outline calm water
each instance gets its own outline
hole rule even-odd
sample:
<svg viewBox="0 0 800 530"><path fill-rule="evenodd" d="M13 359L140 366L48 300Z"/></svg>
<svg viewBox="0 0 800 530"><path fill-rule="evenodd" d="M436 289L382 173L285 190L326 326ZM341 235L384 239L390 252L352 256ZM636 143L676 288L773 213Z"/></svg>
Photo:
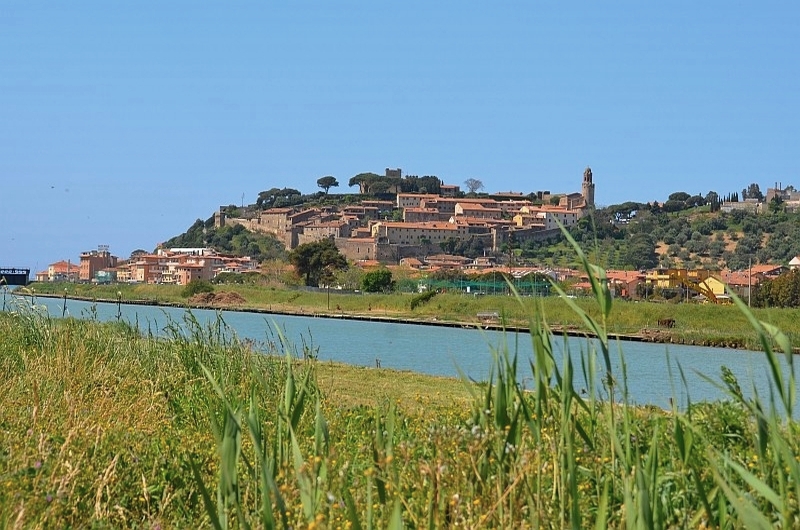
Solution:
<svg viewBox="0 0 800 530"><path fill-rule="evenodd" d="M299 351L305 343L317 351L319 359L373 367L379 359L381 367L436 375L457 377L460 371L477 380L487 380L492 363L492 351L505 347L518 352L521 360L523 384L530 384L532 347L529 335L465 329L294 316L272 315L224 311L219 313L227 324L240 338L253 340L258 344L275 341L278 328ZM688 394L693 402L723 398L723 392L702 378L703 374L719 382L721 366L725 365L736 375L743 390L750 396L754 385L762 397L768 396L770 382L764 353L703 347L632 342L618 342L613 345L614 374L619 378L622 372L619 352L624 353L629 391L634 402L667 408L672 395L683 406L687 401L687 392L681 383L678 366L682 367L688 383ZM121 304L122 320L138 323L141 330L159 333L170 322L181 323L187 314L183 309ZM80 318L116 319L118 308L114 303L95 303L67 300L67 315ZM588 339L555 337L554 342L560 360L567 345L576 369L575 387L587 386L581 374L581 354L590 347ZM38 298L35 303L45 307L51 316L62 316L63 299ZM193 315L203 324L216 320L218 312L210 310L192 310ZM784 370L788 369L781 355Z"/></svg>

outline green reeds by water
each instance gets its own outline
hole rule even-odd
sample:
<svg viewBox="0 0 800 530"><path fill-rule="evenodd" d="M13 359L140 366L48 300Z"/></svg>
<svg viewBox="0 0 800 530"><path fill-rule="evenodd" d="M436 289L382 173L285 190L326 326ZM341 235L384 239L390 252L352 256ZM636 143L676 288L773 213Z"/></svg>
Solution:
<svg viewBox="0 0 800 530"><path fill-rule="evenodd" d="M512 345L493 351L493 369L488 382L463 381L471 407L442 407L422 413L405 410L392 400L366 406L331 401L325 394L313 352L298 352L277 333L266 341L273 355L262 355L237 339L221 319L204 327L188 312L183 322L168 323L163 340L124 323L104 324L69 319L57 321L29 307L0 315L0 367L3 384L0 411L0 516L5 526L37 527L62 526L265 528L590 528L790 528L798 525L800 490L797 424L791 420L796 389L791 355L787 355L788 370L782 371L778 356L789 349L788 339L772 326L758 321L740 304L740 310L761 339L774 384L771 395L747 398L728 371L716 382L730 398L722 403L691 403L686 410L641 408L627 402L625 373L611 373L612 358L625 356L607 338L614 309L601 272L583 260L593 282L595 308L572 302L576 317L601 340L587 342L578 367L567 354L557 356L544 305L526 306L535 357L519 360ZM534 380L518 381L520 362L530 362Z"/></svg>
<svg viewBox="0 0 800 530"><path fill-rule="evenodd" d="M598 528L746 527L761 528L794 526L798 521L798 455L791 419L795 391L790 341L774 327L756 320L740 302L740 307L758 333L771 367L776 393L765 406L758 395L746 400L728 371L722 375L732 401L718 406L731 407L745 418L735 422L741 437L733 442L709 443L705 423L692 418L696 408L663 412L632 407L628 402L624 374L613 374L607 329L612 303L602 269L593 266L579 253L591 280L600 318L594 318L573 302L572 309L599 340L590 346L580 366L590 391L585 398L575 390L575 369L568 355L555 359L550 331L541 312L531 314L533 389L525 390L517 380L518 358L507 349L494 352L494 368L487 384L477 387L465 381L473 396L473 411L460 430L441 440L435 432L447 425L430 424L430 445L416 448L416 469L409 470L410 459L394 459L397 416L395 409L377 409L371 463L367 458L364 482L352 477L329 491L331 503L340 499L347 512L339 518L319 500L317 485L329 489L329 445L329 430L318 401L314 413L314 445L307 447L305 459L292 423L287 431L292 445L295 477L305 524L362 528L410 526L436 528L454 525L473 527ZM283 408L278 410L278 420L286 422L295 402L293 369L289 358ZM272 495L274 502L261 505L264 526L276 525L269 508L286 503L272 482L262 495ZM277 450L261 472L277 477L280 464ZM789 369L784 375L772 347L776 343L786 352ZM220 477L235 473L234 460L222 461ZM217 435L220 448L231 445L231 437ZM602 389L594 388L596 370L601 370ZM237 516L255 509L236 505ZM228 513L218 504L218 522ZM208 371L209 383L217 385ZM302 394L295 407L303 405Z"/></svg>

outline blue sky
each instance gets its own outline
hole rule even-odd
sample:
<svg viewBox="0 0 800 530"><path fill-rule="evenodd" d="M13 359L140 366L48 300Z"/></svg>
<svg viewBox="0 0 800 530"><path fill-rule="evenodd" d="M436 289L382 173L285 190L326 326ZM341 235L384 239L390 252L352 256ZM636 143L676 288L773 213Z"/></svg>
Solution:
<svg viewBox="0 0 800 530"><path fill-rule="evenodd" d="M585 166L592 166L598 204L664 199L673 191L729 193L756 181L763 190L777 182L799 186L797 156L800 137L800 4L793 2L505 2L501 3L453 2L92 2L61 3L10 0L0 3L0 222L0 266L22 266L38 269L106 243L121 258L138 248L151 249L227 203L254 202L259 191L288 185L312 193L319 177L332 174L343 184L337 192L352 191L345 183L356 173L401 167L405 174L436 175L452 185L478 177L489 191L578 191Z"/></svg>

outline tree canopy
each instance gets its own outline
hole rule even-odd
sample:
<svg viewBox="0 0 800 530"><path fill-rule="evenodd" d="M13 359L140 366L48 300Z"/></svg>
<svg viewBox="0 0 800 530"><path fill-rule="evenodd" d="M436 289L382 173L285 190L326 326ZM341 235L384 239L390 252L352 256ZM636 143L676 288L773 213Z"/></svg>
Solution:
<svg viewBox="0 0 800 530"><path fill-rule="evenodd" d="M761 202L764 198L759 186L757 183L751 183L747 188L742 190L742 199L756 199Z"/></svg>
<svg viewBox="0 0 800 530"><path fill-rule="evenodd" d="M298 199L302 196L301 192L292 188L285 188L281 189L277 188L272 188L268 190L260 192L257 199L256 204L259 208L264 209L286 206L296 204Z"/></svg>
<svg viewBox="0 0 800 530"><path fill-rule="evenodd" d="M680 191L682 192L675 192L673 193L668 196L668 200L679 201L685 201L690 198L690 194Z"/></svg>
<svg viewBox="0 0 800 530"><path fill-rule="evenodd" d="M361 194L366 194L370 192L370 187L378 180L382 178L374 173L368 172L366 173L361 173L356 175L349 180L348 185L351 187L357 185L359 186L359 190Z"/></svg>
<svg viewBox="0 0 800 530"><path fill-rule="evenodd" d="M475 193L485 188L483 184L482 181L476 178L469 178L464 181L464 183L469 193Z"/></svg>
<svg viewBox="0 0 800 530"><path fill-rule="evenodd" d="M755 286L752 299L754 305L758 307L796 307L800 306L800 270L792 270L777 277L771 280L766 280Z"/></svg>
<svg viewBox="0 0 800 530"><path fill-rule="evenodd" d="M658 266L658 257L655 251L656 246L652 237L646 234L635 234L627 243L626 254L625 258L626 262L637 269L648 269Z"/></svg>
<svg viewBox="0 0 800 530"><path fill-rule="evenodd" d="M347 268L347 261L331 239L326 239L314 242L301 244L289 253L289 261L295 268L297 274L303 277L306 285L317 287L321 281L331 282L335 271Z"/></svg>
<svg viewBox="0 0 800 530"><path fill-rule="evenodd" d="M365 273L361 280L361 286L363 291L368 292L379 292L392 290L394 286L394 281L390 270L382 267Z"/></svg>
<svg viewBox="0 0 800 530"><path fill-rule="evenodd" d="M330 176L325 176L318 179L317 182L318 187L322 188L326 195L331 187L338 187L339 183L335 177L328 175Z"/></svg>
<svg viewBox="0 0 800 530"><path fill-rule="evenodd" d="M420 193L439 194L441 190L441 182L439 178L435 176L424 176L420 177L415 175L408 175L401 180L400 187L400 191L404 193Z"/></svg>

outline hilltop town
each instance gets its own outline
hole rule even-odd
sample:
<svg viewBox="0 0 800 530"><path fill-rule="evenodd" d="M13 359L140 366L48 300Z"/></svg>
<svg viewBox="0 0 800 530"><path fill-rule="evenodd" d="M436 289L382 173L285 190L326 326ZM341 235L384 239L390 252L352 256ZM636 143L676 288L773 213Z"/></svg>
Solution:
<svg viewBox="0 0 800 530"><path fill-rule="evenodd" d="M437 192L402 192L403 177L401 169L387 169L384 179L374 174L362 174L351 179L351 185L358 184L362 193L356 203L315 207L301 205L281 207L281 201L300 194L294 190L273 190L260 194L258 203L246 207L222 206L213 214L213 226L217 228L240 226L253 233L270 235L289 251L302 244L329 238L346 258L354 262L374 261L385 264L421 264L427 257L447 251L455 255L458 246L468 245L491 257L486 259L487 264L512 241L516 246L529 241L543 241L560 233L559 224L568 227L575 225L594 205L594 186L591 169L585 168L581 192L556 194L541 190L528 196L514 192L478 196L475 188L465 195L457 185L440 184L434 176L419 179ZM37 273L37 281L74 281L164 283L185 284L196 278L209 279L223 272L244 272L256 270L258 264L248 256L225 255L205 247L158 248L154 253L137 252L124 262L110 253L106 245L82 253L78 264L62 260ZM369 198L370 194L394 199ZM474 181L476 188L483 187L481 182Z"/></svg>
<svg viewBox="0 0 800 530"><path fill-rule="evenodd" d="M478 197L474 192L466 197L456 185L440 185L439 193L402 193L400 186L402 170L386 168L386 179L396 181L384 194L395 194L395 200L362 200L356 205L307 208L281 207L246 212L247 216L228 215L228 207L222 207L214 216L214 227L241 225L253 232L266 233L276 237L288 249L330 237L344 256L351 261L373 260L386 264L397 264L406 259L420 259L448 248L452 252L458 245L469 244L491 254L499 252L511 241L520 244L530 241L543 241L557 234L559 223L566 227L574 226L594 205L594 186L591 169L586 167L580 192L553 195L547 191L534 193L536 199L511 192Z"/></svg>
<svg viewBox="0 0 800 530"><path fill-rule="evenodd" d="M749 298L752 287L800 265L800 250L791 244L769 254L759 249L780 243L780 237L769 237L770 230L752 220L760 216L785 231L776 215L789 216L800 209L800 193L790 186L783 188L777 183L763 196L755 183L744 190L723 197L712 191L705 197L676 192L665 203L627 203L599 209L595 204L595 182L589 166L575 183L580 192L553 193L549 191L481 193L482 181L467 179L468 192L433 177L404 176L401 169L386 168L385 175L365 173L354 176L348 184L359 187L360 194L329 195L329 189L340 185L334 177L320 177L317 185L325 191L304 197L298 190L274 188L260 193L255 204L222 206L205 222L199 221L186 233L149 252L137 251L126 261L112 255L107 246L83 252L77 264L61 260L36 274L37 281L123 282L185 285L194 280L210 280L225 273L236 274L261 271L258 256L245 254L262 248L255 238L261 237L282 254L307 244L329 239L348 261L364 268L379 266L402 267L428 275L450 269L473 275L502 271L518 279L530 274L546 275L558 281L572 280L569 287L577 291L588 286L588 279L544 259L562 238L561 225L579 240L591 230L596 240L609 240L626 259L622 268L610 258L603 265L617 295L634 297L672 290L687 298L715 301L726 300L730 291ZM229 231L246 242L234 253L211 243L207 234ZM735 233L719 216L740 224ZM622 240L626 251L618 249Z"/></svg>

